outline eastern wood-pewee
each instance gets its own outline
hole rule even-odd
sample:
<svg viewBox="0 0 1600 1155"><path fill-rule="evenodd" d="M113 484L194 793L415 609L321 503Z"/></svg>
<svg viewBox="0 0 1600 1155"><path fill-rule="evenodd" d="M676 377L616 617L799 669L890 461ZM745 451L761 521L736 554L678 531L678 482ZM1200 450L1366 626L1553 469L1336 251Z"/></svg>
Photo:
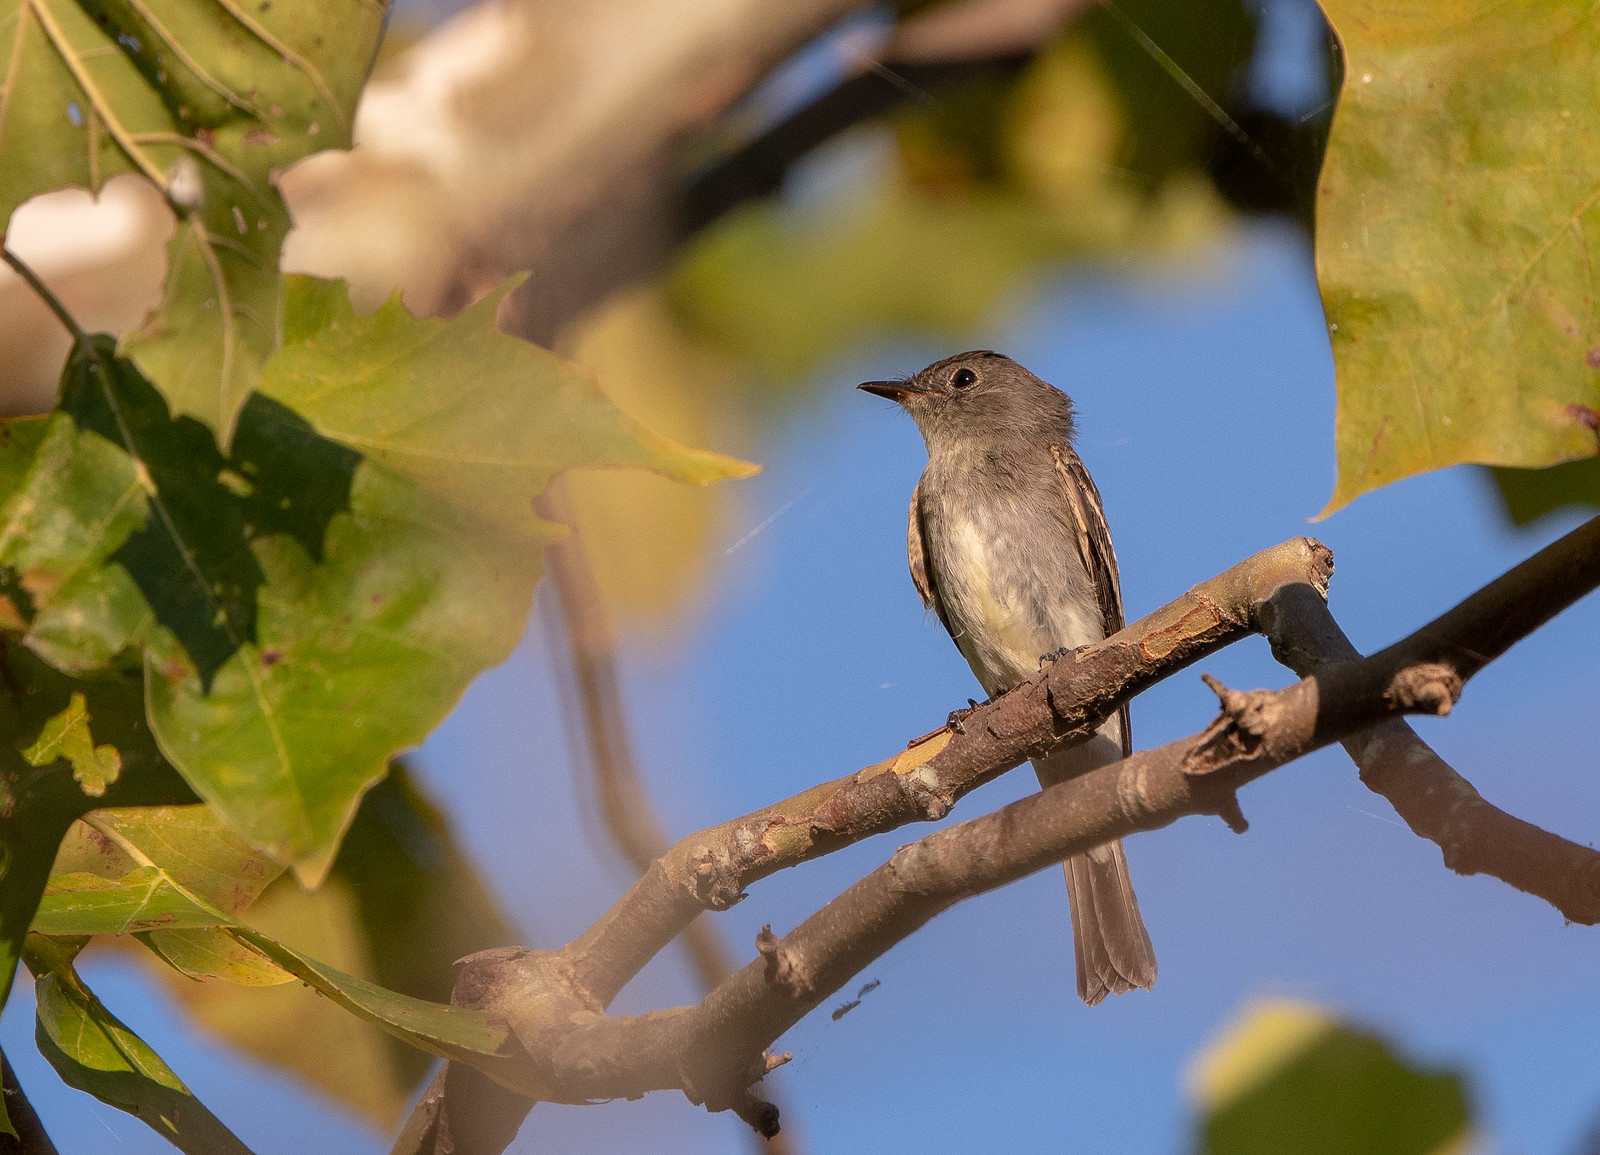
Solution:
<svg viewBox="0 0 1600 1155"><path fill-rule="evenodd" d="M1072 445L1075 422L1070 398L1004 355L976 350L941 360L904 381L868 381L859 388L897 402L912 416L924 438L930 459L911 498L907 548L912 576L925 607L934 610L990 697L1036 674L1044 656L1100 640L1124 626L1117 562L1099 493ZM1078 993L1090 1006L1112 993L1153 986L1158 967L1138 906L1120 840L1064 862L1074 934ZM1124 757L1132 750L1126 705L1088 740L1033 761L1041 785L1049 786Z"/></svg>

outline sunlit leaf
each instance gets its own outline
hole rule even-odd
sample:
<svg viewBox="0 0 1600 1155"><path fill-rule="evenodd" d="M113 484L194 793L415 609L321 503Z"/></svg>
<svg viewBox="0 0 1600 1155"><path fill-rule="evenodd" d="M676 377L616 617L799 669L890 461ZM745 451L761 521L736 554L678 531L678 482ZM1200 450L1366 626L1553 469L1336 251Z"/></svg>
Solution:
<svg viewBox="0 0 1600 1155"><path fill-rule="evenodd" d="M73 775L84 793L92 797L100 797L121 773L121 756L114 746L106 745L95 746L90 728L90 717L83 692L73 692L66 710L47 721L34 744L22 752L23 759L35 767L47 766L63 757L71 763Z"/></svg>
<svg viewBox="0 0 1600 1155"><path fill-rule="evenodd" d="M1542 0L1508 7L1447 0L1403 6L1364 0L1326 0L1324 6L1344 46L1344 89L1332 129L1317 205L1317 265L1338 374L1338 479L1329 512L1371 489L1415 473L1464 462L1537 467L1596 454L1600 403L1600 319L1593 302L1590 249L1600 232L1600 111L1592 81L1600 67L1600 14L1579 0Z"/></svg>
<svg viewBox="0 0 1600 1155"><path fill-rule="evenodd" d="M59 413L47 419L8 423L3 427L13 433L0 450L15 483L0 508L0 564L7 579L0 587L0 627L26 631L26 644L62 670L85 672L103 667L138 634L150 612L124 569L105 565L145 523L148 491L134 461L102 437L82 432L69 416Z"/></svg>
<svg viewBox="0 0 1600 1155"><path fill-rule="evenodd" d="M209 904L199 893L186 887L178 874L193 862L171 870L147 861L118 880L82 871L53 875L49 905L41 907L36 929L62 936L203 927L211 927L281 968L352 1014L429 1053L474 1064L519 1088L532 1089L524 1077L507 1062L509 1033L504 1023L478 1012L413 998L337 969L289 947ZM114 838L118 849L136 860L146 857L128 839ZM204 882L207 871L196 872Z"/></svg>
<svg viewBox="0 0 1600 1155"><path fill-rule="evenodd" d="M137 936L152 952L174 970L192 980L220 979L240 987L253 988L279 986L293 981L295 977L246 943L241 943L221 928L153 929ZM281 1041L285 1044L304 1045L299 1035L291 1031Z"/></svg>
<svg viewBox="0 0 1600 1155"><path fill-rule="evenodd" d="M1206 1155L1442 1155L1467 1149L1470 1132L1470 1107L1462 1078L1458 1074L1421 1069L1397 1056L1380 1038L1346 1025L1320 1007L1274 999L1248 1007L1194 1062L1190 1082L1203 1113L1196 1149Z"/></svg>
<svg viewBox="0 0 1600 1155"><path fill-rule="evenodd" d="M315 150L348 147L354 102L372 61L385 12L380 0L339 0L311 7L232 0L0 0L0 224L26 199L69 184L96 189L117 172L139 172L163 189L181 219L171 246L165 301L127 348L178 413L198 416L228 445L237 415L282 330L278 254L291 221L271 174Z"/></svg>
<svg viewBox="0 0 1600 1155"><path fill-rule="evenodd" d="M29 939L27 962L35 974L36 1041L40 1051L66 1083L138 1118L189 1155L249 1155L249 1149L197 1099L153 1049L111 1014L81 979L72 965L73 948L35 935Z"/></svg>
<svg viewBox="0 0 1600 1155"><path fill-rule="evenodd" d="M32 926L35 931L51 935L111 934L217 925L217 917L245 909L283 869L230 829L207 805L96 810L75 823L61 843L48 886Z"/></svg>
<svg viewBox="0 0 1600 1155"><path fill-rule="evenodd" d="M286 343L262 380L262 391L308 419L317 431L410 478L471 521L534 544L538 537L527 508L558 471L581 465L630 465L654 470L680 481L699 484L749 475L755 467L718 454L685 448L650 431L615 408L584 369L539 347L499 332L495 322L500 303L522 278L513 278L448 322L410 316L396 296L370 315L356 314L343 282L288 277Z"/></svg>

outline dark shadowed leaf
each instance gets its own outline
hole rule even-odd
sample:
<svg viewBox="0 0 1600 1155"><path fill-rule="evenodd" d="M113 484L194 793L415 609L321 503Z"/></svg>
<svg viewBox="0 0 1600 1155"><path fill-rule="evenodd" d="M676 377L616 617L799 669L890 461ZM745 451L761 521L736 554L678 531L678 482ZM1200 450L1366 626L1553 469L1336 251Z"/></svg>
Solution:
<svg viewBox="0 0 1600 1155"><path fill-rule="evenodd" d="M152 488L153 512L141 529L131 534L111 558L130 574L159 622L176 636L208 687L218 668L256 632L256 592L264 577L247 541L242 497L221 480L227 465L209 428L192 417L173 419L163 397L130 362L116 358L113 339L97 334L91 348L75 345L66 366L61 407L83 431L96 433L130 457L141 481Z"/></svg>
<svg viewBox="0 0 1600 1155"><path fill-rule="evenodd" d="M145 721L143 686L137 670L110 669L91 679L74 679L50 667L10 633L0 634L0 865L4 871L4 885L0 885L0 990L8 991L24 938L44 892L61 841L76 819L98 805L147 805L193 801L193 795L160 754ZM91 796L77 778L70 756L50 758L52 738L80 698L85 716L93 723L93 749L114 751L120 766L114 781L100 781L103 793ZM40 764L36 765L23 755L30 750Z"/></svg>
<svg viewBox="0 0 1600 1155"><path fill-rule="evenodd" d="M1506 515L1516 525L1526 525L1549 513L1571 506L1600 508L1600 457L1591 457L1539 469L1493 468L1489 472Z"/></svg>

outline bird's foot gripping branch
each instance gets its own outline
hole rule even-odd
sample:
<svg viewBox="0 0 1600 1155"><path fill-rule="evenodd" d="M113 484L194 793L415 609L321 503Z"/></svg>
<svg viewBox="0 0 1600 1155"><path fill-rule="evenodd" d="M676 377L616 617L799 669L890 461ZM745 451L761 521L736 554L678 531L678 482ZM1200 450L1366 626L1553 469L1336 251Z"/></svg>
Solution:
<svg viewBox="0 0 1600 1155"><path fill-rule="evenodd" d="M972 711L959 732L945 731L882 762L680 841L581 936L558 951L498 950L465 960L455 1000L504 1019L525 1053L529 1076L550 1101L581 1102L676 1088L711 1110L733 1110L764 1135L776 1132L777 1112L751 1089L786 1057L767 1050L783 1033L881 954L949 906L1123 836L1165 826L1188 814L1215 814L1243 829L1235 792L1253 779L1332 742L1343 742L1369 787L1387 797L1414 832L1437 843L1454 871L1489 874L1550 903L1574 922L1600 923L1600 853L1513 818L1488 803L1414 734L1403 714L1447 714L1474 673L1600 583L1600 518L1549 546L1416 632L1371 657L1360 657L1326 609L1332 554L1316 541L1299 537L1246 560L1100 643L1064 654L1029 681ZM1302 678L1283 690L1240 693L1211 680L1223 707L1214 723L1196 735L1124 759L911 843L786 935L761 934L755 957L695 1005L612 1018L604 1010L625 984L701 912L727 908L756 880L876 834L945 815L963 795L1031 757L1089 734L1133 695L1251 632L1267 636L1278 659ZM425 1095L395 1147L396 1155L503 1149L532 1103L465 1067L451 1063Z"/></svg>

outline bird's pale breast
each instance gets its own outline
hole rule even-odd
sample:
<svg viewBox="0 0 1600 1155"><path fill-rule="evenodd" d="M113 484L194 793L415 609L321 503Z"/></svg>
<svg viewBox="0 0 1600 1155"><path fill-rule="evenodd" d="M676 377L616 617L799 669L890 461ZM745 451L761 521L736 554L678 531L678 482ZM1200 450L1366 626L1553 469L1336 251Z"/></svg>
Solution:
<svg viewBox="0 0 1600 1155"><path fill-rule="evenodd" d="M993 694L1036 674L1043 654L1100 640L1104 635L1099 605L1075 547L1057 523L1031 523L1022 515L1021 502L1002 500L963 504L929 520L927 546L939 594L959 646L986 691Z"/></svg>

